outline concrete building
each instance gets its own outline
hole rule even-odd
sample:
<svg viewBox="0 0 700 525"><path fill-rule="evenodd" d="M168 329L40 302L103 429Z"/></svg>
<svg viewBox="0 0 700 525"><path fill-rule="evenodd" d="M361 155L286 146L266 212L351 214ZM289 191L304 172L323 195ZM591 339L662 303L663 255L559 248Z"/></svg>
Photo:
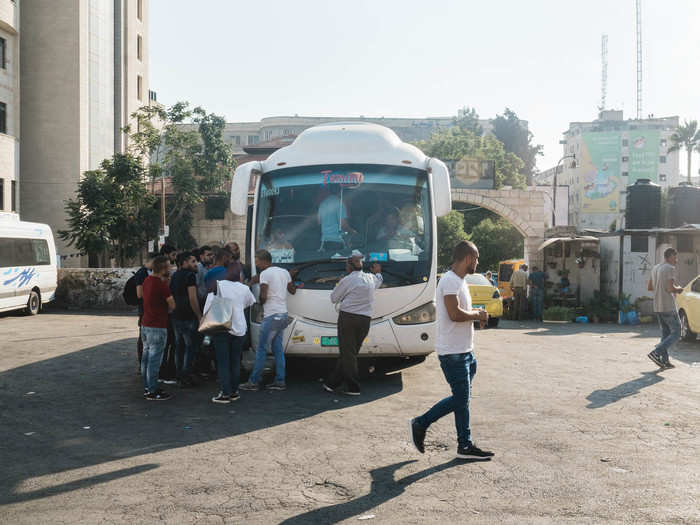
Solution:
<svg viewBox="0 0 700 525"><path fill-rule="evenodd" d="M148 69L148 0L52 0L23 2L21 21L21 74L22 94L21 103L22 149L20 160L20 198L21 216L25 220L47 223L56 231L65 227L64 202L74 196L79 180L85 171L97 168L102 161L125 148L126 139L121 130L129 121L129 115L150 100ZM58 253L64 257L77 251L67 246L57 237Z"/></svg>
<svg viewBox="0 0 700 525"><path fill-rule="evenodd" d="M19 65L20 49L20 9L19 2L10 0L0 0L0 212L18 211L19 205L19 191L18 187L19 177L20 143L20 69Z"/></svg>
<svg viewBox="0 0 700 525"><path fill-rule="evenodd" d="M609 110L601 112L598 119L592 122L572 122L564 133L562 156L570 156L562 161L557 170L557 185L569 186L569 224L576 226L579 230L590 229L607 230L623 228L627 187L640 179L648 179L664 188L677 186L680 180L678 152L667 152L671 144L670 138L679 123L679 117L651 118L639 120L624 120L622 111ZM538 184L552 185L554 181L555 167L541 173L536 180Z"/></svg>
<svg viewBox="0 0 700 525"><path fill-rule="evenodd" d="M373 117L311 117L294 115L296 116L276 116L264 118L258 122L249 122L227 123L224 133L224 140L232 145L235 156L244 154L243 148L247 146L270 141L283 137L296 136L309 127L330 122L370 122L385 126L393 130L404 142L415 142L428 139L434 132L446 130L455 126L456 122L456 117L397 118ZM480 120L479 123L487 135L493 129L489 120Z"/></svg>

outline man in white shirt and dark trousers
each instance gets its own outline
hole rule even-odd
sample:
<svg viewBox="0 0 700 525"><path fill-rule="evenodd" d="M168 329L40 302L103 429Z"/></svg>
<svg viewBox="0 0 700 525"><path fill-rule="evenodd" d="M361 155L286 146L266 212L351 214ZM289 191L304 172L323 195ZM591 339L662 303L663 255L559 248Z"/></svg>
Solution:
<svg viewBox="0 0 700 525"><path fill-rule="evenodd" d="M217 373L220 383L221 389L218 395L212 398L212 402L224 404L240 399L239 391L241 355L243 348L247 327L244 310L255 303L255 298L247 286L239 282L233 282L221 279L218 283L218 292L222 298L231 302L233 307L232 325L230 331L215 332L211 337L216 356L217 366ZM204 309L205 314L209 309L215 293L210 293L207 297Z"/></svg>
<svg viewBox="0 0 700 525"><path fill-rule="evenodd" d="M373 263L368 274L362 271L362 255L354 255L346 261L346 269L348 274L339 281L331 294L331 300L333 304L339 304L338 331L339 353L335 368L328 380L323 385L327 391L332 392L338 390L344 382L347 387L341 392L348 395L360 395L360 390L357 357L363 342L369 331L374 299L375 289L379 288L383 282L381 267L378 263Z"/></svg>
<svg viewBox="0 0 700 525"><path fill-rule="evenodd" d="M412 442L419 453L424 453L424 437L429 426L442 417L450 413L454 413L458 440L457 459L487 459L493 456L492 452L481 450L473 443L470 428L469 402L471 397L471 389L477 366L473 351L474 321L479 321L483 326L488 320L488 313L482 309L473 309L469 290L465 279L465 275L475 273L478 263L479 253L477 247L469 241L462 241L454 247L452 269L442 276L438 284L436 295L437 330L436 350L444 376L451 387L452 395L440 401L424 414L410 421L410 431Z"/></svg>
<svg viewBox="0 0 700 525"><path fill-rule="evenodd" d="M264 317L261 326L254 367L248 382L240 385L240 389L244 390L255 391L259 390L268 348L271 347L275 360L275 377L273 382L265 388L272 390L286 390L286 375L283 342L284 331L289 323L287 304L287 293L296 294L296 288L288 271L283 268L273 266L271 254L266 250L262 249L255 252L255 265L260 273L255 275L249 283L253 284L260 283L259 301L263 306Z"/></svg>

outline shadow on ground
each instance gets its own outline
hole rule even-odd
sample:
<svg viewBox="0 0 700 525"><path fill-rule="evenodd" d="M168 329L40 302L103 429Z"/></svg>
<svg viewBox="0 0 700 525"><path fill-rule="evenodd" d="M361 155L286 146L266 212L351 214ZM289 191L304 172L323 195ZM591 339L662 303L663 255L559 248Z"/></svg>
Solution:
<svg viewBox="0 0 700 525"><path fill-rule="evenodd" d="M586 397L589 402L586 408L592 409L601 408L625 398L637 394L642 390L664 380L663 376L659 375L659 370L652 372L642 372L640 377L631 380L609 389L600 389L593 392Z"/></svg>
<svg viewBox="0 0 700 525"><path fill-rule="evenodd" d="M485 461L476 459L470 460L454 459L445 463L425 469L397 480L393 479L397 470L408 464L413 463L417 460L411 460L399 462L369 471L372 479L369 494L341 503L312 510L285 520L279 525L298 525L314 523L337 523L356 516L360 517L368 511L402 494L409 485L436 473L461 465L474 462Z"/></svg>
<svg viewBox="0 0 700 525"><path fill-rule="evenodd" d="M1 372L0 377L0 464L3 468L0 483L0 504L14 503L47 497L157 468L158 464L146 463L46 488L33 489L37 484L28 480L142 455L243 434L313 416L323 412L371 402L402 391L402 373L372 376L363 383L363 394L358 398L328 394L322 391L318 378L329 362L324 362L318 367L295 368L294 376L289 377L287 392L244 392L240 401L227 405L214 405L209 399L219 390L213 381L192 390L174 390L174 398L166 402L147 402L142 397L143 388L135 357L135 338L112 342ZM18 352L23 347L20 342L15 347ZM60 338L53 344L62 345Z"/></svg>

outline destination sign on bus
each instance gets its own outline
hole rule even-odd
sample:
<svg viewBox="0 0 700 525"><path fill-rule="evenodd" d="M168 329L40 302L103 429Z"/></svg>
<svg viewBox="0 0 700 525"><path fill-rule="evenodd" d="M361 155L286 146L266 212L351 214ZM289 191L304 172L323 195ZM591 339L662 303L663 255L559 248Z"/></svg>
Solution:
<svg viewBox="0 0 700 525"><path fill-rule="evenodd" d="M346 173L334 172L331 170L326 170L322 171L321 170L322 178L321 186L326 186L330 184L337 184L343 187L356 187L362 184L364 177L363 173L359 172L352 172Z"/></svg>

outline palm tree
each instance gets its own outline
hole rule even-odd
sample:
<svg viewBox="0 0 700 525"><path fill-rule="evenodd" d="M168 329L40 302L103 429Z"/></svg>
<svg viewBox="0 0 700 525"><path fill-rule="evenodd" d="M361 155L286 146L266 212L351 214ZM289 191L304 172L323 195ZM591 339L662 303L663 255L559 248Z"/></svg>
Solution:
<svg viewBox="0 0 700 525"><path fill-rule="evenodd" d="M691 163L693 150L700 147L700 130L698 130L698 123L695 119L690 121L686 121L676 129L670 138L672 143L671 147L669 147L668 152L678 151L683 147L687 153L687 173L688 183L691 183Z"/></svg>

